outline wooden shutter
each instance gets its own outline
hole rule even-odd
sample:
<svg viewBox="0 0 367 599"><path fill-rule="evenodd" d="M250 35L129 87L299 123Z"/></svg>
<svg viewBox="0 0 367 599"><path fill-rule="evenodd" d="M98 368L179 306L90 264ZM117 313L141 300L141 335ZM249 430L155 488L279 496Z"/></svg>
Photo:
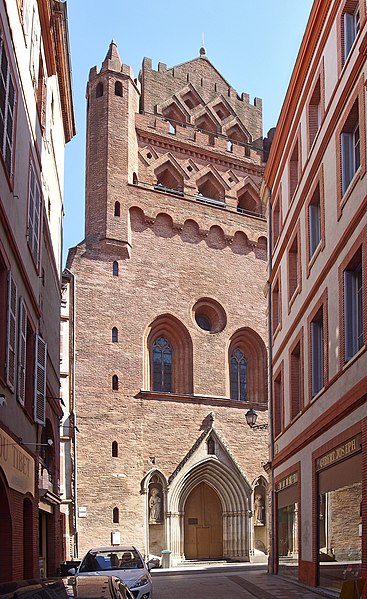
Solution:
<svg viewBox="0 0 367 599"><path fill-rule="evenodd" d="M14 392L15 388L16 358L17 321L17 286L11 273L9 273L8 288L8 311L7 334L7 354L6 367L7 383L10 389Z"/></svg>
<svg viewBox="0 0 367 599"><path fill-rule="evenodd" d="M23 406L25 402L25 388L26 366L26 349L27 327L27 310L23 298L20 298L19 307L19 318L18 325L19 329L18 342L18 358L17 399Z"/></svg>
<svg viewBox="0 0 367 599"><path fill-rule="evenodd" d="M47 343L38 335L36 335L35 381L34 394L34 421L43 425L45 424L46 408L46 371L47 349Z"/></svg>

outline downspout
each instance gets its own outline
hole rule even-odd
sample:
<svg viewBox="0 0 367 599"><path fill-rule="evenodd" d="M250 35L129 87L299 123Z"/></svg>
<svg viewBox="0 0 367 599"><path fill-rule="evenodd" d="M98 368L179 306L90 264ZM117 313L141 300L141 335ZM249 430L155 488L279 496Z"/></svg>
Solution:
<svg viewBox="0 0 367 599"><path fill-rule="evenodd" d="M269 392L269 430L270 452L270 457L271 497L271 560L268 566L270 573L274 574L276 569L275 558L275 551L276 547L275 538L275 519L276 517L275 502L274 471L273 470L274 448L273 413L273 399L272 376L273 372L272 367L272 360L273 356L272 349L272 302L271 295L272 287L271 283L272 267L272 216L271 193L271 189L268 188L268 275L268 370Z"/></svg>
<svg viewBox="0 0 367 599"><path fill-rule="evenodd" d="M63 269L71 276L72 280L72 338L71 347L72 351L71 372L71 409L73 436L73 462L74 466L73 479L74 503L73 514L73 522L75 534L74 543L74 558L78 558L79 553L78 550L78 529L77 506L77 455L76 446L77 436L76 438L77 426L75 408L75 325L76 317L75 319L76 302L75 298L76 294L76 277L73 272L67 268Z"/></svg>

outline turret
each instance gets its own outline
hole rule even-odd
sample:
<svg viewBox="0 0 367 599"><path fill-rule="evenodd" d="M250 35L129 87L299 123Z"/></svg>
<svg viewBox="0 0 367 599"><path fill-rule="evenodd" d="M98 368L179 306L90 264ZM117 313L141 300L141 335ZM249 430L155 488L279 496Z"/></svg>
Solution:
<svg viewBox="0 0 367 599"><path fill-rule="evenodd" d="M137 171L138 156L137 141L135 130L135 114L139 111L140 86L135 82L131 68L123 64L119 55L116 44L112 40L100 72L96 66L90 70L86 93L87 101L86 168L86 206L85 233L86 241L104 241L108 244L124 246L129 243L126 208L124 211L124 198L127 193L127 185L133 181L133 173Z"/></svg>

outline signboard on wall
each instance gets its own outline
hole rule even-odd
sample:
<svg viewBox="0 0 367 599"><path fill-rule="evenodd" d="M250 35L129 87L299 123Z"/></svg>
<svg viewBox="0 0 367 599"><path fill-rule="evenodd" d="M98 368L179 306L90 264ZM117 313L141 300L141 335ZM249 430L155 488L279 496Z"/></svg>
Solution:
<svg viewBox="0 0 367 599"><path fill-rule="evenodd" d="M35 493L35 463L33 458L11 437L0 428L0 464L6 477L9 487L24 494L30 492L34 497Z"/></svg>

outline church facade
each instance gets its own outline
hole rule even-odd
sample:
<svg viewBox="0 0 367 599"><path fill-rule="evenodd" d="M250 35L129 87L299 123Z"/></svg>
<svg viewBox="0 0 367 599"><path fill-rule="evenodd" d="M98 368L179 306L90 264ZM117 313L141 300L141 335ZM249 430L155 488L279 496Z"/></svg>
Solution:
<svg viewBox="0 0 367 599"><path fill-rule="evenodd" d="M123 64L113 41L101 69L91 69L87 86L86 197L85 239L68 253L66 285L72 286L73 359L72 396L78 430L76 437L75 505L79 556L92 546L133 543L149 558L169 549L173 565L184 559L222 559L248 561L258 555L265 557L268 549L268 483L263 465L268 461L268 434L264 426L249 428L244 415L251 408L258 413L258 423L266 425L268 412L266 298L264 294L267 258L266 217L258 192L263 172L261 99L251 104L247 94L238 95L207 58L204 47L197 58L169 69L161 62L155 71L147 58L136 80L130 67Z"/></svg>

